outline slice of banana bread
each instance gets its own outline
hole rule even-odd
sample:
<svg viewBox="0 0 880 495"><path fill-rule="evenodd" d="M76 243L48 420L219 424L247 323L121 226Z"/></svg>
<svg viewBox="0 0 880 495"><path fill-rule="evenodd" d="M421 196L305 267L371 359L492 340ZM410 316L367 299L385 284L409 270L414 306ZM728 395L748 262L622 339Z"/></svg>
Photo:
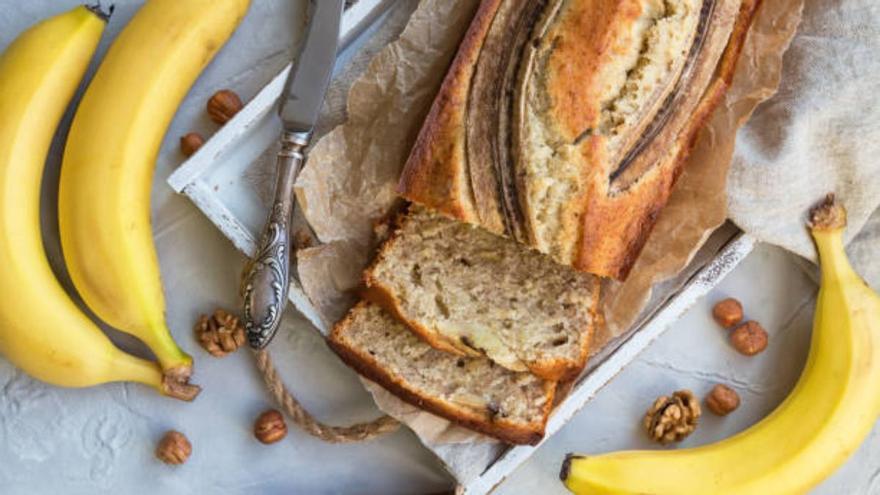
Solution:
<svg viewBox="0 0 880 495"><path fill-rule="evenodd" d="M397 229L382 247L374 263L365 273L368 298L383 306L436 348L461 355L474 356L485 355L500 365L515 371L529 371L548 380L573 379L583 368L588 356L592 331L596 318L599 284L597 278L558 264L549 257L513 241L419 207L413 207L411 211L399 216Z"/></svg>
<svg viewBox="0 0 880 495"><path fill-rule="evenodd" d="M419 338L379 306L363 301L352 309L345 318L336 325L328 342L345 362L366 377L376 382L403 400L463 426L512 444L535 444L543 437L545 425L552 406L556 384L536 377L529 373L513 372L496 365L484 357L462 357L434 349Z"/></svg>

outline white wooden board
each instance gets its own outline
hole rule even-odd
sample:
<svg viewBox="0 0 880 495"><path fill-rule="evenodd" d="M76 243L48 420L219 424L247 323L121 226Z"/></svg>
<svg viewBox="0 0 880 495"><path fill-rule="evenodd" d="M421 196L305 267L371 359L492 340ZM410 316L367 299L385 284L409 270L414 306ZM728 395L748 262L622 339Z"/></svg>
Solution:
<svg viewBox="0 0 880 495"><path fill-rule="evenodd" d="M289 65L267 84L232 121L228 123L170 177L168 183L177 192L185 195L245 254L252 254L266 215L264 204L246 174L251 165L275 143L281 128L274 111L289 71ZM714 234L681 275L657 288L648 308L630 332L620 337L591 360L590 369L553 414L547 426L548 437L557 431L607 383L739 263L753 249L754 241L728 224ZM521 446L507 449L494 461L466 476L458 473L461 494L487 494L539 447ZM348 46L393 4L394 0L359 0L345 14L340 42ZM289 298L318 330L326 333L327 329L298 284L293 280ZM446 463L458 453L453 449L433 449Z"/></svg>

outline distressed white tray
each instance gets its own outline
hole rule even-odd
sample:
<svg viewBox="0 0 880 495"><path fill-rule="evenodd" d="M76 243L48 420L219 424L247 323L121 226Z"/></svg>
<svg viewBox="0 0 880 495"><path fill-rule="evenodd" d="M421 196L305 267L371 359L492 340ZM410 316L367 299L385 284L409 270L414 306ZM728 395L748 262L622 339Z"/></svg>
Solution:
<svg viewBox="0 0 880 495"><path fill-rule="evenodd" d="M175 191L185 195L246 255L254 253L257 238L265 220L266 209L257 191L246 176L249 167L277 141L281 127L274 111L289 71L288 65L233 119L218 132L167 180ZM754 239L743 234L729 223L716 231L695 256L691 263L679 276L658 286L647 308L630 331L614 340L590 361L588 372L574 386L571 393L555 410L547 425L545 438L549 438L563 426L606 384L655 339L671 326L689 308L741 262L754 247ZM532 454L541 445L509 447L498 452L493 461L469 474L455 473L460 484L458 493L469 494L488 494ZM359 0L344 14L341 36L342 46L349 46L393 4L395 0ZM290 300L319 331L326 334L328 329L295 280L291 283ZM450 456L458 455L454 449L432 449L442 460L449 461Z"/></svg>

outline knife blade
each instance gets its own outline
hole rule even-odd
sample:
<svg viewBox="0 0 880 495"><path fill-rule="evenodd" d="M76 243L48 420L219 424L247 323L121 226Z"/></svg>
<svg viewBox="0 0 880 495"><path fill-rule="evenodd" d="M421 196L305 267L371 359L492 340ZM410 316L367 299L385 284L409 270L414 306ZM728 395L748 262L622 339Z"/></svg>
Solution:
<svg viewBox="0 0 880 495"><path fill-rule="evenodd" d="M288 299L291 254L290 226L295 204L293 188L297 176L305 160L305 149L308 145L335 65L339 32L345 0L310 0L305 35L289 76L278 111L283 124L280 149L277 159L277 173L273 203L254 257L245 267L241 287L244 306L242 315L250 346L255 349L264 349L273 338L280 324L282 313Z"/></svg>
<svg viewBox="0 0 880 495"><path fill-rule="evenodd" d="M344 0L311 0L307 31L301 49L291 71L279 110L279 114L286 130L292 132L310 132L315 124L329 84L337 53L337 44L342 16Z"/></svg>

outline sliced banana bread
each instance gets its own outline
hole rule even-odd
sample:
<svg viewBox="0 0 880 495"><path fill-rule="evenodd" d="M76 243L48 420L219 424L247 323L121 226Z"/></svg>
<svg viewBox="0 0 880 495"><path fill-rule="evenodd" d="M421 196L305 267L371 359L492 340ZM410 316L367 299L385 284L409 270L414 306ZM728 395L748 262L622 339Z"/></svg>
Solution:
<svg viewBox="0 0 880 495"><path fill-rule="evenodd" d="M365 273L368 298L385 307L433 346L444 351L470 356L485 355L497 363L514 371L529 371L547 380L562 380L575 377L583 368L588 356L599 291L598 278L556 263L549 257L513 241L419 207L413 207L411 211L400 216L397 229L383 245L374 263Z"/></svg>
<svg viewBox="0 0 880 495"><path fill-rule="evenodd" d="M362 301L334 328L329 340L330 345L346 363L368 378L378 383L403 400L466 427L513 444L535 444L541 439L552 404L556 384L536 377L529 373L513 372L496 365L484 357L470 358L439 351L426 344L379 306Z"/></svg>

